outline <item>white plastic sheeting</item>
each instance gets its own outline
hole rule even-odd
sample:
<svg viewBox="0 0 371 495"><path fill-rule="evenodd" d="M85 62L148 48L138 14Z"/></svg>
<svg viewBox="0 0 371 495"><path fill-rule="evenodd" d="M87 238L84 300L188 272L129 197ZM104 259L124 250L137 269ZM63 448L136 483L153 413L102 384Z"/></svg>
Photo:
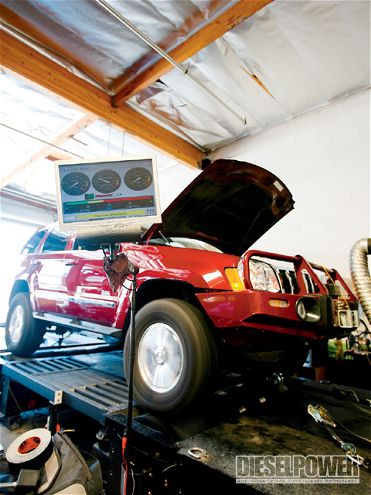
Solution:
<svg viewBox="0 0 371 495"><path fill-rule="evenodd" d="M275 0L183 64L196 82L175 68L150 87L131 98L129 104L143 114L203 149L214 149L325 104L342 95L353 92L370 85L370 2L366 0L288 0ZM97 2L92 0L69 1L41 0L2 0L8 10L26 20L28 33L38 41L39 47L48 44L51 56L78 75L93 79L108 92L120 86L116 80L130 79L161 56L156 53ZM104 0L154 42L167 51L180 44L214 17L233 5L236 1L216 0ZM197 82L206 87L206 92Z"/></svg>
<svg viewBox="0 0 371 495"><path fill-rule="evenodd" d="M370 4L369 0L353 1L276 0L182 64L199 84L175 68L128 102L139 112L203 149L214 150L326 104L340 97L370 86ZM24 29L42 45L48 43L51 58L64 62L69 70L95 80L109 92L113 82L144 57L147 64L160 57L93 0L66 1L42 0L3 0L4 7L25 20ZM222 0L105 0L165 50L170 50L235 2ZM58 98L45 94L26 83L14 80L8 73L0 75L2 92L1 121L50 142L66 124L83 114ZM122 154L122 133L100 122L68 142L64 147L83 158ZM2 137L2 176L28 157L41 145L36 141L1 127ZM173 166L179 175L179 181L171 184L173 197L197 173L156 152L160 162L160 172ZM40 173L29 170L16 178L19 183L26 180L31 188L38 185L50 191L50 179L46 179L46 169L51 170L50 164L46 161L38 166ZM124 153L137 154L138 145L127 135ZM163 201L166 205L170 201L168 193Z"/></svg>
<svg viewBox="0 0 371 495"><path fill-rule="evenodd" d="M53 55L57 58L62 57L65 61L80 69L103 86L108 86L143 56L149 55L149 61L157 60L160 56L149 50L148 46L93 0L58 1L54 0L3 0L2 4L12 12L27 20L28 29L43 34L42 39L48 38L48 44L54 51ZM205 0L109 0L109 4L156 43L160 44L166 49L171 49L188 37L195 29L199 29L208 19L233 2L222 0L213 1Z"/></svg>
<svg viewBox="0 0 371 495"><path fill-rule="evenodd" d="M189 72L228 104L232 111L228 112L217 100L211 98L177 69L162 77L162 91L153 92L150 87L132 98L130 102L134 107L182 132L203 147L217 148L244 136L255 133L266 127L304 113L314 108L324 105L338 97L370 86L370 3L366 1L284 1L276 0L192 58L188 64ZM234 114L246 119L246 124Z"/></svg>

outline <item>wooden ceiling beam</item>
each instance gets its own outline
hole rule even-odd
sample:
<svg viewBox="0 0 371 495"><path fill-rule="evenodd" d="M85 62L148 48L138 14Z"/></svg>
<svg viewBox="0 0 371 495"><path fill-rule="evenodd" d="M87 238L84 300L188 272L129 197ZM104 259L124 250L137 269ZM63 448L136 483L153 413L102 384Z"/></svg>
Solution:
<svg viewBox="0 0 371 495"><path fill-rule="evenodd" d="M0 179L1 187L2 188L6 187L14 178L18 173L31 165L35 161L45 158L49 154L56 151L55 150L54 146L61 146L65 141L78 133L97 120L95 116L85 114L81 118L81 116L71 122L55 136L50 140L50 144L44 144L41 146L25 160L15 165L10 172ZM71 158L74 156L66 153L63 155Z"/></svg>
<svg viewBox="0 0 371 495"><path fill-rule="evenodd" d="M102 118L132 135L152 145L158 149L193 167L200 167L201 162L204 157L204 153L196 147L150 120L124 104L117 108L113 108L110 96L98 88L79 78L67 70L9 34L1 31L1 64L37 84L68 100L88 112Z"/></svg>
<svg viewBox="0 0 371 495"><path fill-rule="evenodd" d="M191 36L184 42L169 52L168 55L176 62L180 64L190 58L237 25L244 21L251 16L273 1L274 0L240 0L227 10ZM159 79L165 74L173 69L173 64L162 58L147 69L140 73L135 79L121 85L120 90L114 82L111 88L117 92L112 101L117 105L127 100Z"/></svg>
<svg viewBox="0 0 371 495"><path fill-rule="evenodd" d="M37 46L57 55L59 59L65 61L86 76L97 83L97 85L103 87L103 83L100 72L93 67L85 67L72 55L68 51L64 45L58 43L51 37L46 35L42 30L42 24L37 27L34 26L27 17L23 18L11 10L9 6L1 5L1 19L5 26L9 26L16 33L21 33L31 40L35 42L35 49Z"/></svg>

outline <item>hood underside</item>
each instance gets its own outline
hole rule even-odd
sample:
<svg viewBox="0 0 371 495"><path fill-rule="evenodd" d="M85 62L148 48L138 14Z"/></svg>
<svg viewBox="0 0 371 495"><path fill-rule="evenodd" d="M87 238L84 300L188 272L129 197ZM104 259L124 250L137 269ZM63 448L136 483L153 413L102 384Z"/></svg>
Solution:
<svg viewBox="0 0 371 495"><path fill-rule="evenodd" d="M169 206L162 215L162 223L153 225L144 235L142 240L146 241L159 237L185 237L198 239L213 245L225 253L241 255L279 220L293 209L294 202L291 194L285 185L274 175L265 169L249 163L232 160L217 160L209 165Z"/></svg>

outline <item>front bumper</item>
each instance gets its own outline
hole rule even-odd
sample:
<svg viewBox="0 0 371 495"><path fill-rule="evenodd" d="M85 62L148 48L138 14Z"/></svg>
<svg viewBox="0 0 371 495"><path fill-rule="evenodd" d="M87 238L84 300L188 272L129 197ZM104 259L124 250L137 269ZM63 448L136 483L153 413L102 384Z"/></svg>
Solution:
<svg viewBox="0 0 371 495"><path fill-rule="evenodd" d="M303 296L299 294L287 294L262 291L247 290L238 292L229 291L213 293L197 293L198 300L215 327L219 329L239 328L253 329L317 340L348 334L351 329L346 329L336 325L337 319L334 315L334 302L330 296L317 294L308 296L314 299L318 303L320 315L318 322L307 322L300 319L296 309L297 303Z"/></svg>

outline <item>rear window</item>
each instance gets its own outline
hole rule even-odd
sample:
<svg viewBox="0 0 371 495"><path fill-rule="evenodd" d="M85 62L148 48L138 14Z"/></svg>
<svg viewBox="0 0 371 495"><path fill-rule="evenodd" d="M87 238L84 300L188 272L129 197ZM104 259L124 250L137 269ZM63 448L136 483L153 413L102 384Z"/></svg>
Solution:
<svg viewBox="0 0 371 495"><path fill-rule="evenodd" d="M66 247L68 242L69 236L69 235L64 233L53 230L49 235L45 242L43 247L42 250L43 253L48 252L61 251L65 250Z"/></svg>
<svg viewBox="0 0 371 495"><path fill-rule="evenodd" d="M35 252L41 240L44 236L44 235L46 231L44 228L44 230L40 230L33 234L34 235L30 238L22 249L21 254L30 254Z"/></svg>

